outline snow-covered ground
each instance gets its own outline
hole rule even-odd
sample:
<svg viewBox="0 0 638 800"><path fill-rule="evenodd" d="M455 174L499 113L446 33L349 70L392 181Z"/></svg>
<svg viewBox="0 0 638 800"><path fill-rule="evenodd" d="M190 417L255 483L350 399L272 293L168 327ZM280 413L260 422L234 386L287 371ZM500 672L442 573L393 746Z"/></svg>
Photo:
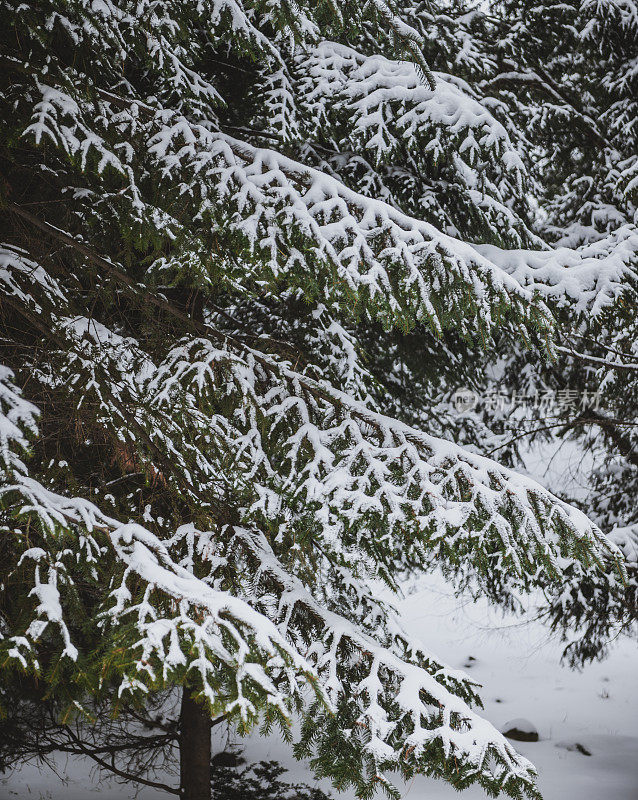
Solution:
<svg viewBox="0 0 638 800"><path fill-rule="evenodd" d="M482 684L486 715L499 729L514 718L525 717L538 729L540 741L531 743L516 742L516 747L538 767L540 788L546 800L637 800L638 793L638 648L634 641L620 640L606 661L591 665L578 673L560 665L561 643L549 639L547 630L537 623L519 624L514 618L508 621L481 604L458 603L441 582L430 582L429 586L409 597L402 605L405 622L414 633L426 639L428 646L453 666L464 666ZM451 788L418 779L404 795L411 800L441 800L459 796ZM470 789L462 795L469 800L484 796L481 791ZM578 743L592 755L587 756L577 750Z"/></svg>
<svg viewBox="0 0 638 800"><path fill-rule="evenodd" d="M620 640L606 661L589 666L579 673L559 665L561 643L551 640L546 629L537 623L520 624L515 618L507 618L481 604L458 601L439 577L427 578L399 606L406 625L428 648L455 667L465 667L482 685L486 716L499 728L512 719L524 717L537 728L541 741L515 744L538 768L544 800L638 800L638 647L634 641ZM65 784L49 772L40 773L32 766L0 779L0 799L27 798L53 800L124 800L135 796L132 786L98 783L88 765L77 763L59 766L72 776ZM401 788L405 800L475 800L486 797L480 789L469 789L461 795L440 782L417 778ZM292 763L287 747L275 738L245 741L247 759L273 758L291 765L291 776L313 783L312 778L302 765ZM139 800L164 800L168 795L147 789L139 793ZM352 800L353 795L345 794L343 800ZM584 755L576 745L592 754Z"/></svg>

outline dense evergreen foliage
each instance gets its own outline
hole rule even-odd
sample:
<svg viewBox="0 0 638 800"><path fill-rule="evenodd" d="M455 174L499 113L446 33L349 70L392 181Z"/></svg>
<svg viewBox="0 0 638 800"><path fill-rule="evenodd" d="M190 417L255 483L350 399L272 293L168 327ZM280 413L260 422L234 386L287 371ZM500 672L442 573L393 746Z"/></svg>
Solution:
<svg viewBox="0 0 638 800"><path fill-rule="evenodd" d="M490 34L497 69L482 86L497 93L529 141L521 156L533 180L534 193L541 210L534 221L533 230L546 241L594 253L612 238L633 270L627 274L623 301L594 316L578 302L578 294L567 287L567 297L552 308L558 322L559 359L549 364L506 346L499 351L498 388L509 395L532 396L536 392L562 402L538 403L531 408L526 429L519 416L494 420L505 439L520 445L522 428L533 432L522 440L562 441L581 452L587 465L578 477L582 485L578 498L565 498L579 503L622 549L630 576L613 590L594 576L568 582L564 594L545 609L554 625L565 630L570 661L577 663L604 655L620 628L635 636L638 616L638 509L634 499L638 490L638 306L635 240L638 210L638 8L632 0L535 4L519 1L498 3ZM601 266L599 277L603 280L608 267ZM581 626L581 636L574 636L573 628Z"/></svg>
<svg viewBox="0 0 638 800"><path fill-rule="evenodd" d="M604 505L605 487L619 476L612 458L598 480L594 519L512 469L511 420L496 414L458 414L449 397L461 385L486 391L495 372L516 388L555 374L580 389L593 379L586 362L620 351L629 364L606 373L601 384L625 416L635 409L636 160L634 75L630 63L636 28L627 3L608 15L588 3L555 9L562 21L545 40L535 27L544 15L515 2L486 12L420 3L260 0L49 0L16 4L0 1L2 207L0 416L2 568L0 611L1 706L26 709L6 724L7 740L21 727L54 736L105 724L105 710L158 727L158 747L176 742L178 722L152 717L151 708L182 690L181 725L194 697L208 718L293 738L292 721L301 721L293 750L322 776L367 798L379 787L394 795L390 772L432 774L460 789L477 782L492 793L537 797L534 768L478 712L477 685L407 637L379 588L395 590L406 575L440 567L456 585L514 608L522 592L542 588L557 624L586 625L581 652L598 649L610 625L625 624L633 569L625 535L618 550L602 531L638 523L629 497ZM580 104L546 99L547 89L567 73ZM560 360L591 338L599 346L567 372ZM583 596L614 612L600 625ZM597 425L613 446L625 428ZM636 465L629 458L619 481L633 486ZM488 458L497 434L502 462ZM183 786L182 797L205 797Z"/></svg>
<svg viewBox="0 0 638 800"><path fill-rule="evenodd" d="M286 769L276 761L263 761L252 764L246 764L243 758L232 750L219 752L212 759L212 782L213 800L329 800L329 798L321 789L301 783L292 783L286 779Z"/></svg>

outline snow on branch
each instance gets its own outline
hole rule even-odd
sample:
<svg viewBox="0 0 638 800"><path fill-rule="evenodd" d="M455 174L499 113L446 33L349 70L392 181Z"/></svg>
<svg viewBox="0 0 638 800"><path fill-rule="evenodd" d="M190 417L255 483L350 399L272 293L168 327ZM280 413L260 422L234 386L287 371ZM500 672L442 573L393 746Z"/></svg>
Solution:
<svg viewBox="0 0 638 800"><path fill-rule="evenodd" d="M6 471L10 474L16 471L24 474L26 469L19 454L28 448L28 435L34 435L37 430L38 409L32 404L25 400L13 384L14 375L12 371L0 364L0 475Z"/></svg>
<svg viewBox="0 0 638 800"><path fill-rule="evenodd" d="M588 313L594 317L611 305L638 281L638 230L634 225L627 224L601 239L575 249L558 247L545 251L515 250L505 250L489 245L475 245L475 249L483 256L506 272L522 285L535 291L548 301L552 300L562 305L569 305L576 314Z"/></svg>
<svg viewBox="0 0 638 800"><path fill-rule="evenodd" d="M615 527L609 532L608 537L619 549L628 563L638 566L638 525L630 525L632 526Z"/></svg>
<svg viewBox="0 0 638 800"><path fill-rule="evenodd" d="M497 320L499 303L506 307L515 306L541 328L549 323L544 303L528 306L535 294L554 299L569 298L579 310L590 309L594 314L618 297L634 274L630 266L638 248L638 233L629 225L601 241L580 249L506 250L489 245L471 245L446 235L428 223L412 218L387 204L352 191L334 178L268 149L260 149L223 134L213 133L176 118L150 139L150 151L166 174L187 169L200 183L203 198L199 213L208 211L213 218L214 196L227 203L227 216L222 224L240 233L267 264L273 277L299 281L306 287L352 306L364 305L369 313L387 324L426 321L438 330L452 318L465 330L488 327ZM308 259L297 246L300 234L313 261L330 268L333 285L319 283L320 275L311 277L306 266Z"/></svg>
<svg viewBox="0 0 638 800"><path fill-rule="evenodd" d="M132 648L141 653L129 676L125 676L120 692L134 687L144 674L154 684L160 672L165 683L180 669L196 673L213 713L235 714L245 723L255 722L259 709L255 702L255 687L266 696L266 704L276 706L285 718L290 718L290 701L299 698L303 683L310 683L323 698L323 691L318 685L315 671L269 620L242 600L227 592L214 589L172 559L164 542L138 524L118 525L111 521L110 539L121 564L125 565L124 579L112 593L117 603L103 615L101 625L106 629L114 622L134 617L139 639ZM225 703L220 689L220 663L232 669L225 679L236 685L235 696ZM142 600L134 601L125 581L132 575L143 581L146 587ZM169 601L169 612L163 610L165 606L155 593L165 596ZM198 538L210 539L210 535L194 531ZM181 539L179 529L175 538Z"/></svg>
<svg viewBox="0 0 638 800"><path fill-rule="evenodd" d="M420 146L436 161L448 157L450 150L472 165L480 155L500 162L504 171L525 173L524 166L503 125L493 117L489 109L475 98L469 86L460 79L439 72L433 73L436 83L431 87L423 85L412 63L388 60L380 55L366 56L347 46L324 40L307 52L297 54L296 64L301 76L300 91L316 125L320 126L331 108L347 115L351 136L380 161L395 153L402 142Z"/></svg>
<svg viewBox="0 0 638 800"><path fill-rule="evenodd" d="M65 304L67 300L63 288L45 270L42 266L33 261L23 249L0 243L0 288L6 296L11 297L20 303L38 313L42 312L42 300L46 301L51 305L57 306L61 303Z"/></svg>
<svg viewBox="0 0 638 800"><path fill-rule="evenodd" d="M236 412L227 417L225 450L233 454L232 471L249 482L254 497L246 519L278 521L285 529L309 525L323 546L353 562L368 561L373 574L390 567L398 551L406 564L411 558L425 566L434 559L501 596L532 584L559 584L564 569L619 560L618 552L583 513L560 500L532 480L443 439L438 439L381 414L321 381L315 381L268 356L231 342L222 350L205 339L188 340L171 352L148 386L153 405L173 406L180 392L194 393L193 404L208 402L214 430L221 430L215 403L231 401ZM380 532L371 542L368 532L372 528Z"/></svg>
<svg viewBox="0 0 638 800"><path fill-rule="evenodd" d="M535 293L545 298L567 297L580 309L598 310L613 300L633 274L626 262L636 256L638 233L626 226L605 239L581 249L505 250L489 245L471 246L384 203L350 190L338 180L269 149L261 149L193 123L175 112L149 110L151 117L143 124L132 110L130 124L147 139L139 151L149 158L169 192L178 188L182 198L190 197L204 234L211 224L218 246L231 247L240 261L228 271L230 285L248 287L255 282L285 280L319 299L337 301L355 314L365 313L387 325L425 322L438 331L453 323L465 333L487 332L512 306L529 329L547 329L551 318L542 301L533 301ZM103 146L101 137L88 135L85 122L80 122L73 103L61 100L58 93L54 102L56 115L65 115L64 124L56 117L55 136L65 135L65 145L74 155L96 146L101 159L114 150ZM135 179L135 165L126 164L117 169L126 174L127 187L135 213L153 213L142 200ZM100 102L104 119L125 126L127 115L120 110L112 114L108 97ZM166 213L158 210L156 222L166 222Z"/></svg>
<svg viewBox="0 0 638 800"><path fill-rule="evenodd" d="M281 566L263 536L237 529L233 537L258 559L254 581L243 575L254 592L264 576L277 583L280 597L273 620L262 609L274 607L262 597L242 599L215 588L170 555L169 546L177 550L186 537L197 541L197 552L205 561L212 556L203 544L214 541L213 536L185 524L167 543L137 523L121 524L84 499L62 497L24 475L15 474L13 484L1 486L0 497L23 495L29 501L15 515L36 514L46 528L88 533L107 540L112 550L98 549L104 562L113 553L117 559L111 569L117 577L99 621L105 636L124 635L133 620L132 652L138 656L123 665L119 693L142 693L187 672L194 672L213 713L234 713L247 725L256 720L261 704L276 708L283 718L290 718L291 698L308 701L302 694L303 683L309 683L326 711L333 714L338 702L345 700L358 707L358 723L364 730L364 750L376 766L375 772L409 760L417 771L426 748L435 741L441 745L445 760L464 759L464 770L504 788L522 782L534 797L534 768L490 725L475 714L463 700L445 687L446 683L473 697L471 687L463 687L464 677L417 651L387 649L342 616L321 607L301 582ZM62 640L61 656L76 660L79 654L66 621L67 603L74 590L73 569L77 550L56 551L55 539L42 539L45 546L26 549L19 563L35 562L33 595L38 599L34 618L24 632L2 642L9 658L39 670L38 645L49 625L58 626ZM300 612L313 618L293 632L293 616ZM314 629L320 623L321 641L302 632ZM352 666L351 649L358 651L363 664ZM48 581L41 581L41 569L47 569Z"/></svg>
<svg viewBox="0 0 638 800"><path fill-rule="evenodd" d="M416 642L408 643L396 630L385 647L343 616L320 605L300 580L283 569L263 534L236 527L230 541L229 552L236 554L243 549L253 565L254 579L244 583L253 603L275 590L280 600L272 612L281 629L305 648L305 657L314 664L327 693L336 707L346 697L353 704L354 724L363 742L363 749L370 758L372 777L378 780L384 770L410 767L417 772L428 766L424 753L435 742L441 747L444 760L454 764L462 763L475 780L479 776L503 790L522 782L533 797L535 770L529 762L516 753L507 740L469 707L459 694L467 696L471 684L463 673L450 669L422 650ZM315 623L310 637L299 622L309 615ZM345 654L353 651L355 655L344 659Z"/></svg>
<svg viewBox="0 0 638 800"><path fill-rule="evenodd" d="M471 246L439 232L434 226L403 214L386 203L363 196L322 172L266 149L260 149L190 121L177 112L146 107L132 99L124 111L111 93L101 93L97 107L39 83L42 100L34 104L33 121L24 133L38 143L46 136L83 164L90 155L97 160L98 175L108 168L122 175L123 191L118 194L119 204L128 198L134 219L142 219L177 238L180 223L146 201L139 183L149 168L171 194L190 201L203 238L213 235L218 247L231 248L237 267L229 269L229 284L246 286L265 279L277 282L284 278L320 300L337 300L355 314L364 312L388 325L399 324L408 327L423 321L439 331L453 322L467 333L485 332L512 308L534 328L545 329L550 322L543 305L529 305L533 296L501 270L478 255ZM140 140L134 154L126 140L127 132ZM109 141L124 136L121 145Z"/></svg>
<svg viewBox="0 0 638 800"><path fill-rule="evenodd" d="M214 219L220 233L238 232L248 245L251 260L258 254L272 278L297 283L320 298L337 299L354 310L363 309L386 324L426 322L439 331L454 318L463 330L490 328L502 310L515 306L523 316L529 315L540 328L547 323L543 306L528 306L533 296L467 244L439 232L434 226L410 217L387 204L358 194L324 173L272 151L257 148L226 135L213 133L175 117L149 140L149 152L165 175L192 174L203 197L199 212ZM263 279L258 264L252 267L253 279ZM250 274L244 261L241 280L245 282ZM220 200L225 218L219 219Z"/></svg>
<svg viewBox="0 0 638 800"><path fill-rule="evenodd" d="M220 705L220 697L230 697L223 711L237 714L245 722L254 721L259 700L276 707L287 719L290 715L290 698L298 697L304 682L316 686L315 672L269 620L241 600L226 592L214 591L192 573L172 561L164 542L138 524L118 522L85 499L57 494L24 473L22 464L20 470L1 470L0 502L19 521L23 518L36 518L42 527L42 537L33 530L31 539L39 539L42 546L26 546L15 569L34 563L32 596L38 600L31 621L22 632L0 642L9 657L39 671L38 644L51 624L60 631L63 646L59 656L77 660L78 648L71 638L69 618L75 601L75 579L87 580L80 563L87 536L90 541L94 563L108 561L110 574L124 574L121 581L108 596L108 579L101 590L107 589L100 625L107 636L112 634L112 626L129 627L129 616L135 617L135 633L131 648L140 658L122 669L120 691L146 692L157 680L159 672L167 682L182 668L197 674L203 694L213 708ZM15 431L16 408L29 423L33 408L10 385L10 372L3 367L0 373L3 405L0 419L2 435L21 448L25 443ZM226 683L231 685L229 695L212 688L219 685L219 663L227 667ZM76 547L69 549L61 531L76 539ZM128 576L136 576L138 587L133 591L127 587ZM105 576L91 572L96 590ZM110 547L116 556L114 565L109 555ZM139 580L145 588L139 598Z"/></svg>
<svg viewBox="0 0 638 800"><path fill-rule="evenodd" d="M174 348L157 367L139 352L135 342L115 335L94 321L61 317L54 323L71 349L57 379L75 374L75 392L84 392L77 376L85 374L84 383L97 398L104 424L117 428L121 419L144 447L147 442L151 461L169 477L177 471L180 490L209 503L216 496L215 481L230 487L239 483L245 493L249 518L310 520L322 541L336 551L367 558L388 570L398 552L412 554L417 563L427 564L433 554L456 570L466 568L505 593L532 580L560 580L563 559L588 563L616 557L598 530L583 515L526 478L444 440L438 439L380 414L332 386L291 369L289 365L210 329L215 343L206 338L188 339ZM373 544L366 534L369 525L381 531ZM231 403L235 411L220 408L220 402ZM181 427L173 423L178 408Z"/></svg>

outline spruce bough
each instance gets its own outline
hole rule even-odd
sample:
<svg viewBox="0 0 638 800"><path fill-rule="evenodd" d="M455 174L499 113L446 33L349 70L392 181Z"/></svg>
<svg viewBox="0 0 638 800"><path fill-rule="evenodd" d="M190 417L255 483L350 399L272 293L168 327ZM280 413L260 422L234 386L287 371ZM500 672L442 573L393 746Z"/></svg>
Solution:
<svg viewBox="0 0 638 800"><path fill-rule="evenodd" d="M596 572L612 583L624 579L620 553L586 517L532 481L426 428L415 404L402 409L394 352L411 336L435 373L464 355L502 335L552 357L554 321L550 305L575 287L583 308L607 308L622 294L632 238L617 257L610 239L592 251L546 250L529 226L525 169L511 121L465 81L429 67L417 10L401 15L388 3L186 2L77 2L2 3L3 232L0 256L4 366L0 372L3 561L0 642L4 711L34 695L51 707L56 726L97 719L101 703L117 714L142 713L167 693L181 690L181 735L198 741L197 753L182 745L181 796L201 800L209 793L210 752L204 741L212 720L227 719L241 730L278 728L319 774L368 798L378 788L398 797L389 773L436 775L460 789L477 782L493 793L537 797L534 768L476 711L478 686L406 636L391 607L378 599L378 581L395 590L402 576L438 565L459 584L507 605L535 585L557 594L563 581ZM602 283L596 271L602 257L614 262ZM450 19L449 46L462 40Z"/></svg>

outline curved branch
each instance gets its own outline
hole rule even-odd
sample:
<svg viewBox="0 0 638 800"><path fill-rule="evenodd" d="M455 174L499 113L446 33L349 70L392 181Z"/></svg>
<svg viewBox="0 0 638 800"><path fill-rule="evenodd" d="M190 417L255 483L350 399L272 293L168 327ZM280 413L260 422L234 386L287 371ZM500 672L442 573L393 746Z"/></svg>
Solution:
<svg viewBox="0 0 638 800"><path fill-rule="evenodd" d="M576 101L568 97L549 75L539 67L532 69L528 68L523 70L517 69L515 65L505 61L504 67L512 66L511 70L501 73L490 80L483 82L482 87L486 89L497 88L511 84L518 85L522 84L536 89L547 96L568 106L572 111L581 125L596 145L612 148L612 144L599 132L593 119L584 111L576 107Z"/></svg>
<svg viewBox="0 0 638 800"><path fill-rule="evenodd" d="M583 361L601 366L605 366L611 369L638 371L638 364L627 364L610 362L603 358L601 358L582 353L572 348L568 348L560 346L556 346L556 350L559 352L569 356Z"/></svg>
<svg viewBox="0 0 638 800"><path fill-rule="evenodd" d="M79 739L68 726L64 726L68 735L76 744L79 750L86 756L90 758L103 768L130 782L142 784L149 787L161 790L174 795L180 796L180 790L163 783L146 779L124 771L115 766L113 759L110 764L98 756Z"/></svg>

